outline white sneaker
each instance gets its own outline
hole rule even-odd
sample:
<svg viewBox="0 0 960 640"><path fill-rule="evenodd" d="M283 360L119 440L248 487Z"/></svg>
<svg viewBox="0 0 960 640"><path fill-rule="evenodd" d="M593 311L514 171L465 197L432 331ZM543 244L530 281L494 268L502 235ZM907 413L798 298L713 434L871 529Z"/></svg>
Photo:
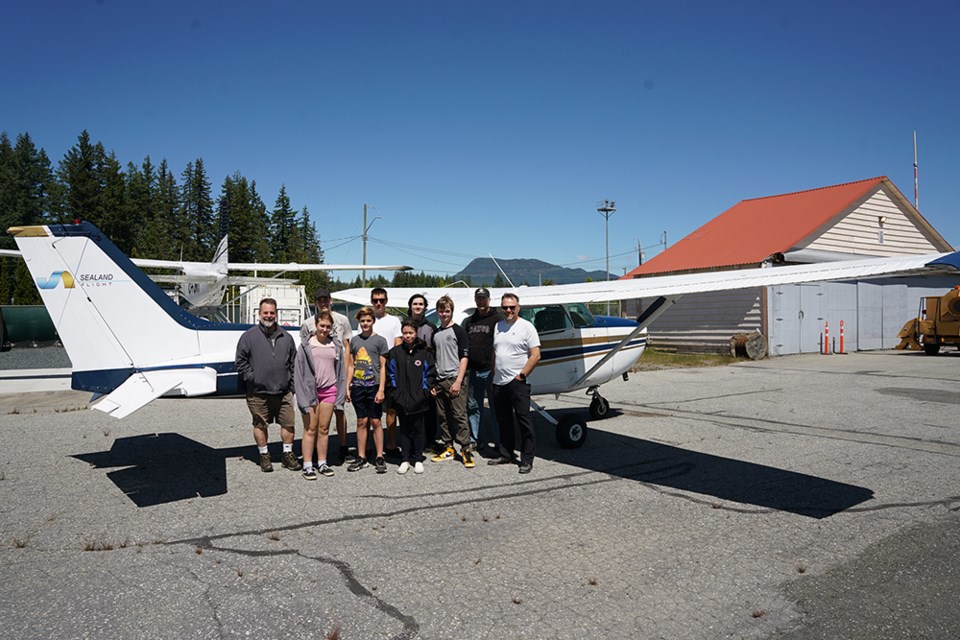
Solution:
<svg viewBox="0 0 960 640"><path fill-rule="evenodd" d="M423 463L419 461L415 463L414 468L414 473L417 474L421 474L424 472L424 468Z"/></svg>
<svg viewBox="0 0 960 640"><path fill-rule="evenodd" d="M407 461L403 461L399 466L397 470L397 473L402 475L406 473L410 468L411 465Z"/></svg>

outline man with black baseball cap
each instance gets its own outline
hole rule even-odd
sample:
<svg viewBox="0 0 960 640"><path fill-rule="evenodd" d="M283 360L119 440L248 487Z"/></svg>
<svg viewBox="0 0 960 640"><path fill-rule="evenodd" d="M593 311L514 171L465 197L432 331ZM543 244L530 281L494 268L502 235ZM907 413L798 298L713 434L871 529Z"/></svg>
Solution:
<svg viewBox="0 0 960 640"><path fill-rule="evenodd" d="M502 319L497 310L490 308L490 292L486 287L477 288L474 295L476 311L462 323L467 334L469 347L468 360L469 392L467 410L474 450L479 450L488 442L499 443L499 432L496 419L492 410L489 414L490 429L485 438L481 438L480 431L483 403L489 388L489 379L493 355L493 343L494 327Z"/></svg>

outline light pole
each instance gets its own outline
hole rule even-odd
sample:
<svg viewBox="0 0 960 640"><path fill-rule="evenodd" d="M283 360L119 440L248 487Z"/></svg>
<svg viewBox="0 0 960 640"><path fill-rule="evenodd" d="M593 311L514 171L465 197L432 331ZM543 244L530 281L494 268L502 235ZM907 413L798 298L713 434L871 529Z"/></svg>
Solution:
<svg viewBox="0 0 960 640"><path fill-rule="evenodd" d="M616 210L615 201L608 200L604 200L598 205L597 212L604 216L605 220L606 257L606 279L609 283L610 277L609 252L609 218ZM610 304L608 300L607 305L607 315L610 315Z"/></svg>
<svg viewBox="0 0 960 640"><path fill-rule="evenodd" d="M367 246L368 232L376 220L381 218L381 216L377 216L367 225L367 206L366 202L363 206L363 232L362 236L363 252L362 264L365 266L367 262ZM362 271L362 288L366 288L366 270L365 267Z"/></svg>

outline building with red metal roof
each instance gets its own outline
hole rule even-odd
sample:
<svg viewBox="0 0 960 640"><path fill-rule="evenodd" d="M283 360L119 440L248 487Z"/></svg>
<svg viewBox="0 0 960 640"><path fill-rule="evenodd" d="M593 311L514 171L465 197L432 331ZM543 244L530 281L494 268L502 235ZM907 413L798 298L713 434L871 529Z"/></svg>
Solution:
<svg viewBox="0 0 960 640"><path fill-rule="evenodd" d="M710 270L755 267L765 262L821 262L838 252L832 259L851 258L850 254L880 256L906 255L952 250L949 244L923 217L887 177L880 177L792 193L744 200L717 216L663 252L624 276L626 278Z"/></svg>
<svg viewBox="0 0 960 640"><path fill-rule="evenodd" d="M743 200L623 277L627 278L841 260L864 256L892 256L954 251L950 245L886 176L786 194ZM649 327L650 343L653 347L698 351L728 351L732 335L757 331L767 338L771 355L820 351L826 323L832 323L835 333L841 319L845 321L847 349L890 348L898 342L897 331L915 311L920 295L935 295L956 283L945 277L918 276L911 278L875 279L870 281L786 286L723 292L683 298ZM628 305L628 314L639 309Z"/></svg>

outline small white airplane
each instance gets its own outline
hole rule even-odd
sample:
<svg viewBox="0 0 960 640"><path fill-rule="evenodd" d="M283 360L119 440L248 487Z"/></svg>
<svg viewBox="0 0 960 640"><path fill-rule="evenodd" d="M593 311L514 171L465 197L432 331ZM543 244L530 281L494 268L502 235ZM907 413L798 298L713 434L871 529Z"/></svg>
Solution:
<svg viewBox="0 0 960 640"><path fill-rule="evenodd" d="M207 309L219 306L226 288L231 285L250 286L284 284L292 284L296 280L279 278L283 273L313 271L397 271L412 270L411 266L399 265L368 265L305 263L231 263L228 259L228 235L224 235L218 244L211 262L133 258L129 259L140 268L176 269L180 274L149 274L154 282L176 284L181 296L194 308ZM278 272L276 276L268 277L229 275L233 271L257 271ZM20 257L22 252L14 250L0 250L0 256Z"/></svg>
<svg viewBox="0 0 960 640"><path fill-rule="evenodd" d="M90 223L10 228L73 364L72 389L94 391L96 403L92 408L121 419L160 396L185 397L241 394L234 362L237 340L248 325L209 322L185 312ZM960 253L866 259L818 264L515 289L526 316L531 317L542 338L542 361L530 378L533 394L557 394L585 388L593 396L593 417L605 416L610 406L598 393L599 386L626 373L641 355L646 342L645 327L685 294L772 285L850 279L947 267L960 269ZM654 297L636 322L590 314L585 303ZM565 447L581 447L587 435L586 421L571 415L558 423L539 404L536 409L557 427L558 441ZM461 314L473 307L472 289L434 289L425 291L430 301L443 294L450 295ZM334 293L340 299L366 304L370 292L364 288ZM394 288L389 291L397 300L424 290ZM497 304L504 289L491 290L492 301Z"/></svg>

